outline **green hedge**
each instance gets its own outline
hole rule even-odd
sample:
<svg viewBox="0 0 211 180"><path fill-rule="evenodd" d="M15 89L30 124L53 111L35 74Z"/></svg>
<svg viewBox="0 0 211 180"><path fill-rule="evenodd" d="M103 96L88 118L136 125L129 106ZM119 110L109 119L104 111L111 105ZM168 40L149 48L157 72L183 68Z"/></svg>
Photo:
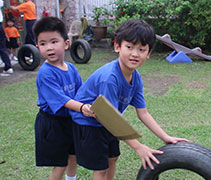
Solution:
<svg viewBox="0 0 211 180"><path fill-rule="evenodd" d="M135 0L127 0L129 1L121 0L117 0L111 3L115 5L115 9L111 12L116 18L112 20L116 28L124 21L128 19L135 18L142 19L146 21L153 26L157 34L161 35L168 34L171 36L172 40L178 43L186 46L190 48L201 47L203 51L207 51L211 49L211 7L211 1L203 0L147 0L143 0L139 1Z"/></svg>

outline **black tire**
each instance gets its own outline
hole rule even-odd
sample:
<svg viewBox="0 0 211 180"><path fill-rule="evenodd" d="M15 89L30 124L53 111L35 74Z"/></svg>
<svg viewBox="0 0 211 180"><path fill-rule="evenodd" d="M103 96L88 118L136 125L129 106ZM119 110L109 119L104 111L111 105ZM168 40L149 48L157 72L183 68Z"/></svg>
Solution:
<svg viewBox="0 0 211 180"><path fill-rule="evenodd" d="M35 69L40 65L41 57L39 50L33 45L29 44L27 44L23 45L18 51L18 55L17 53L18 59L18 61L21 67L25 70L33 71ZM26 60L26 55L29 56L29 54L31 58L30 60Z"/></svg>
<svg viewBox="0 0 211 180"><path fill-rule="evenodd" d="M70 53L73 60L77 63L82 64L86 63L90 60L91 56L91 48L90 44L85 40L83 39L79 39L75 41L71 44L70 51ZM80 57L79 52L78 54L79 47L81 47L83 51L83 57Z"/></svg>
<svg viewBox="0 0 211 180"><path fill-rule="evenodd" d="M164 151L164 155L155 155L160 162L160 164L157 164L153 163L153 165L155 169L151 170L149 167L145 170L141 167L137 176L137 180L158 180L159 178L159 174L160 174L165 171L172 169L178 169L176 168L189 170L196 173L202 177L207 180L211 180L211 150L198 144L182 142L175 144L169 144L160 148L159 150Z"/></svg>

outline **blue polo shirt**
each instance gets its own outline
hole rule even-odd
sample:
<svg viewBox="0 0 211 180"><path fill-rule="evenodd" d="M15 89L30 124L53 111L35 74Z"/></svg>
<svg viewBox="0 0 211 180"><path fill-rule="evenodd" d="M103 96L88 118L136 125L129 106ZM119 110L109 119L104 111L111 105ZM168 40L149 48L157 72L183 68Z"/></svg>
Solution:
<svg viewBox="0 0 211 180"><path fill-rule="evenodd" d="M70 116L69 109L63 107L69 100L73 99L79 87L81 86L82 82L81 78L77 70L74 65L68 62L64 62L68 65L68 69L69 70L65 71L48 63L44 62L42 66L40 68L37 77L36 85L37 85L38 96L37 105L41 107L39 108L43 111L54 115L68 117L66 116Z"/></svg>
<svg viewBox="0 0 211 180"><path fill-rule="evenodd" d="M75 97L75 100L88 104L92 104L99 95L103 95L110 101L112 105L122 113L123 113L129 104L137 108L145 108L146 106L143 94L143 85L141 77L137 70L134 71L132 75L132 83L130 84L127 82L121 71L118 59L106 64L94 72L79 89ZM90 118L85 116L81 113L73 111L71 113L74 122L81 125L98 126L98 127L103 126L94 118Z"/></svg>

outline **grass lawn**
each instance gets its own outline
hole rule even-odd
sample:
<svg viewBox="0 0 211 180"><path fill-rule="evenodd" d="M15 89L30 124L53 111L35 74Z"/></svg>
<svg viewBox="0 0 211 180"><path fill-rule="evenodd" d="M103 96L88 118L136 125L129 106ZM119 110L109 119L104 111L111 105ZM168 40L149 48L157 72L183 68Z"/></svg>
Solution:
<svg viewBox="0 0 211 180"><path fill-rule="evenodd" d="M173 136L184 137L194 142L202 145L211 148L211 62L196 60L192 63L184 64L171 64L164 60L166 55L152 54L152 57L141 67L137 70L141 73L144 83L144 90L146 102L150 113L167 133ZM34 121L38 108L36 105L37 96L35 82L36 78L31 78L24 81L9 85L0 89L0 162L5 162L0 165L0 180L47 180L50 172L51 168L47 167L35 167L34 140ZM118 161L115 180L134 180L141 165L141 161L131 148L127 146L124 142L121 142L121 156ZM98 68L104 64L117 57L117 54L105 49L98 49L93 52L92 59L86 64L75 64L84 81ZM125 113L125 117L133 127L139 131L144 137L139 140L152 148L159 148L165 144L145 127L137 118L133 107L129 107ZM180 179L197 180L202 178L183 170L175 171L165 174L164 180ZM78 169L78 179L83 180L90 180L92 176L92 172L80 167Z"/></svg>

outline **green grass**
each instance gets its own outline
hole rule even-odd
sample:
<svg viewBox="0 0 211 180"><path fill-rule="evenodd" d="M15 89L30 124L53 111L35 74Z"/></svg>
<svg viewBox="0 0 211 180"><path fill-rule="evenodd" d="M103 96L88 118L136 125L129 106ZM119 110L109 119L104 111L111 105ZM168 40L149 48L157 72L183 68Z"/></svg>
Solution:
<svg viewBox="0 0 211 180"><path fill-rule="evenodd" d="M164 87L159 85L159 81L157 87L152 84L149 86L145 85L144 91L148 109L151 114L167 133L173 136L184 137L189 139L194 142L202 145L211 148L211 76L210 72L211 68L211 63L207 61L194 60L194 63L182 64L171 64L164 60L165 56L158 54L153 54L151 59L146 62L143 66L138 69L142 75L144 83L147 83L154 78L160 78L160 82L167 77L176 77L177 81L169 85L162 95L155 95ZM4 161L6 162L0 165L0 180L47 180L50 172L51 168L47 167L35 167L34 140L34 121L38 108L36 105L37 95L35 83L35 77L24 81L9 85L0 89L0 162ZM115 180L134 180L141 165L141 161L131 148L127 146L124 142L121 142L121 155L118 161ZM99 67L118 56L110 50L99 49L94 51L91 60L86 64L75 64L84 81ZM129 107L125 113L125 118L144 136L139 140L152 148L159 148L165 144L148 130L137 118L133 107ZM172 180L176 178L182 180L196 180L202 179L195 175L191 174L183 170L164 173L161 179L168 180ZM78 179L85 180L90 180L92 176L92 172L80 167L78 169Z"/></svg>

